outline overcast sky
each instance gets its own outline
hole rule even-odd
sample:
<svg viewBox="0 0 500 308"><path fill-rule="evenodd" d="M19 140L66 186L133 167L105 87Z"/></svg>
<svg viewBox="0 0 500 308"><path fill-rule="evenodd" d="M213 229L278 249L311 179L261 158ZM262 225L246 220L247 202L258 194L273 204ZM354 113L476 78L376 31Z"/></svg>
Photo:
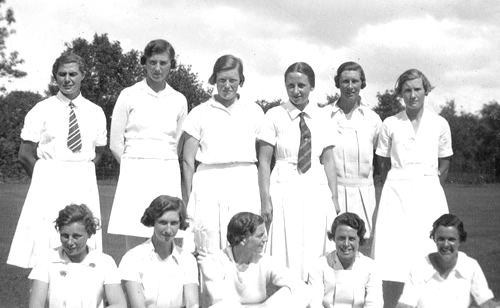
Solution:
<svg viewBox="0 0 500 308"><path fill-rule="evenodd" d="M316 0L243 0L239 1L177 0L49 0L8 0L2 8L13 7L17 22L13 25L17 32L7 39L8 48L18 51L25 62L22 67L29 75L8 85L8 89L17 89L43 92L50 81L51 66L56 57L65 49L64 44L78 37L91 41L94 35L107 33L110 40L120 42L124 52L133 49L142 51L151 39L162 38L172 42L181 63L189 64L206 86L215 61L219 56L230 53L243 59L246 81L240 92L242 97L250 100L287 98L282 74L290 64L299 61L308 62L316 72L316 87L311 99L324 102L326 95L338 92L332 81L337 67L345 61L356 61L364 67L368 85L361 93L364 102L370 105L376 104L376 93L392 89L397 78L405 69L418 68L424 72L436 88L427 98L426 103L438 110L447 100L455 99L458 107L473 113L492 100L500 101L500 1L496 0L368 0L364 1Z"/></svg>

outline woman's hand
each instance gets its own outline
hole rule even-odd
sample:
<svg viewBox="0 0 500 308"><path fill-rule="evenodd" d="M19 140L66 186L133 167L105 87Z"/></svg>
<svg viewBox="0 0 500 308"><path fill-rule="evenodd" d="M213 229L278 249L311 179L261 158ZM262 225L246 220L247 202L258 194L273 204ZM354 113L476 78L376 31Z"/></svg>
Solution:
<svg viewBox="0 0 500 308"><path fill-rule="evenodd" d="M271 198L269 197L270 198L266 198L266 200L261 203L261 215L264 219L265 224L266 226L266 228L269 232L270 225L273 219L273 206Z"/></svg>

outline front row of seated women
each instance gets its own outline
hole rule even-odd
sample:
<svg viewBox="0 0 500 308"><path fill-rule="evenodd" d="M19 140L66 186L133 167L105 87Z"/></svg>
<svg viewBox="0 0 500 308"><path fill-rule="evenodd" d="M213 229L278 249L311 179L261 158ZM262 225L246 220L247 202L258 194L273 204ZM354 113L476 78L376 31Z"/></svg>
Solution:
<svg viewBox="0 0 500 308"><path fill-rule="evenodd" d="M375 261L359 253L359 246L364 244L366 230L363 220L354 213L343 213L335 218L327 237L335 243L335 250L319 258L310 268L308 285L276 259L262 253L267 241L267 231L262 216L244 211L233 216L228 225L227 232L228 247L215 253L200 252L198 258L202 287L199 289L198 265L194 256L176 245L174 239L178 230L187 228L185 205L180 199L168 196L158 196L145 211L141 221L146 227L153 227L153 236L142 244L128 251L121 260L119 270L110 256L89 248L86 243L99 227L99 223L85 205L70 205L61 210L55 223L60 235L61 246L48 252L36 265L28 278L33 280L29 307L128 307L152 307L200 307L199 290L208 296L200 302L212 307L383 307L382 284ZM453 214L445 214L435 221L430 235L438 250L414 265L397 307L469 307L472 298L479 307L499 307L477 262L458 250L467 237L462 221Z"/></svg>

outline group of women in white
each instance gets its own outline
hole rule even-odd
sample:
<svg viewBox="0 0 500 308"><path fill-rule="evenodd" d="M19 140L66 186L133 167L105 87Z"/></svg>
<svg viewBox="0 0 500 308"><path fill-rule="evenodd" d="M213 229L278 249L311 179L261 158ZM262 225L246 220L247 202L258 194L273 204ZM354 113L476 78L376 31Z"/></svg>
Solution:
<svg viewBox="0 0 500 308"><path fill-rule="evenodd" d="M48 258L40 258L30 276L34 280L31 298L32 307L42 307L47 301L51 307L94 307L103 302L112 307L128 304L132 307L247 307L384 307L408 307L435 307L427 277L417 275L436 272L435 283L455 299L453 307L468 307L471 296L461 296L448 285L459 286L471 294L478 305L494 305L493 296L477 263L458 251L459 244L465 240L463 223L449 213L441 183L446 177L452 151L450 130L446 120L424 108L424 99L433 88L424 74L415 69L404 72L396 82L395 93L403 99L406 109L382 122L378 115L361 102L360 92L366 85L365 73L359 63L347 62L339 66L334 85L341 91L337 102L323 107L308 99L315 86L315 71L305 62L291 64L283 75L288 101L265 112L256 104L241 97L237 90L245 83L242 60L227 54L217 59L209 83L216 86L217 94L188 113L186 98L167 84L166 79L176 64L173 46L165 40L154 40L147 45L141 60L147 76L144 80L122 91L114 108L111 126L110 149L120 164L120 174L107 232L126 236L126 253L117 268L108 256L86 246L86 242L98 229L92 212L85 205L70 205L60 211L56 223L62 246L52 251ZM374 149L379 157L385 182L377 212L373 177ZM371 258L360 252L359 247L373 238ZM427 272L411 272L413 264L427 267ZM395 245L404 256L394 252ZM191 243L198 260L192 254Z"/></svg>

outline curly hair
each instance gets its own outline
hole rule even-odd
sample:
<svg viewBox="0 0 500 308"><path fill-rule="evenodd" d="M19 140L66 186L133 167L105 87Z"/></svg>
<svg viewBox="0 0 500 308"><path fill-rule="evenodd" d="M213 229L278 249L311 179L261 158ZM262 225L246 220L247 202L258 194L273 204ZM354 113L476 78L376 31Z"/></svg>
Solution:
<svg viewBox="0 0 500 308"><path fill-rule="evenodd" d="M431 230L430 234L430 238L434 240L435 240L435 234L437 229L442 226L445 227L454 227L458 230L459 238L460 242L465 242L467 238L467 233L465 230L463 222L455 215L451 214L444 214L438 218L433 224L432 230Z"/></svg>
<svg viewBox="0 0 500 308"><path fill-rule="evenodd" d="M365 223L357 214L349 212L345 212L336 217L333 223L332 222L331 230L327 232L328 239L333 241L335 238L335 232L338 226L343 225L349 226L353 229L357 230L357 234L360 240L360 244L362 247L366 242L366 238L364 237L366 232Z"/></svg>
<svg viewBox="0 0 500 308"><path fill-rule="evenodd" d="M264 219L259 215L253 213L247 212L240 212L233 216L228 224L227 229L227 239L231 247L233 247L239 244L246 238L254 233L258 227L264 223Z"/></svg>
<svg viewBox="0 0 500 308"><path fill-rule="evenodd" d="M76 63L77 64L82 75L86 75L86 65L83 59L83 58L76 54L71 52L65 52L60 55L55 61L52 67L52 74L55 80L56 78L57 80L57 73L61 65L72 63Z"/></svg>
<svg viewBox="0 0 500 308"><path fill-rule="evenodd" d="M59 211L59 215L55 221L55 229L59 232L62 227L69 224L76 222L82 222L86 230L89 237L97 232L101 227L99 219L95 218L93 214L89 208L84 204L76 205L78 204L72 204L67 206L63 209Z"/></svg>
<svg viewBox="0 0 500 308"><path fill-rule="evenodd" d="M186 208L182 200L176 197L165 195L160 195L152 201L148 208L145 210L143 215L141 219L141 223L146 227L150 227L154 226L156 220L162 216L166 212L170 211L174 211L179 213L180 223L179 229L186 230L189 226L187 219Z"/></svg>

